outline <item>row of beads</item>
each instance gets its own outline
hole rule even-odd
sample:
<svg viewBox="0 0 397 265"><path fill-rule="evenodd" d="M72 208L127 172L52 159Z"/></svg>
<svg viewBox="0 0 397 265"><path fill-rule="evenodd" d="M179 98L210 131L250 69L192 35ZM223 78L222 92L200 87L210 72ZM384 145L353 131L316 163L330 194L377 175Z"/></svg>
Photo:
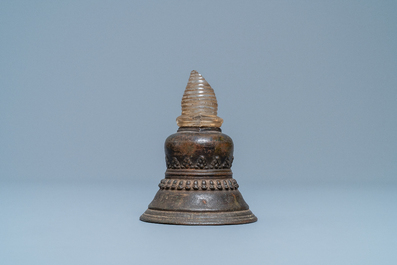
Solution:
<svg viewBox="0 0 397 265"><path fill-rule="evenodd" d="M159 185L160 189L183 190L200 190L198 189L205 190L229 190L237 189L239 186L235 179L221 180L178 180L166 179L162 179Z"/></svg>

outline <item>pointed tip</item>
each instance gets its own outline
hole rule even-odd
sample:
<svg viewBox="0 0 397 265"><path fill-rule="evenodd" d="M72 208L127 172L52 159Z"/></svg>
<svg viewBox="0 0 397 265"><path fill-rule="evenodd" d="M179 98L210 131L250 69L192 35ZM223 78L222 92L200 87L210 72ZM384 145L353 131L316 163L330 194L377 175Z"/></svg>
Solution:
<svg viewBox="0 0 397 265"><path fill-rule="evenodd" d="M190 77L196 76L201 77L203 76L196 70L192 70L190 74Z"/></svg>
<svg viewBox="0 0 397 265"><path fill-rule="evenodd" d="M203 76L195 70L192 70L189 77L188 85L190 84L194 84L199 83L208 85L210 88L210 86Z"/></svg>

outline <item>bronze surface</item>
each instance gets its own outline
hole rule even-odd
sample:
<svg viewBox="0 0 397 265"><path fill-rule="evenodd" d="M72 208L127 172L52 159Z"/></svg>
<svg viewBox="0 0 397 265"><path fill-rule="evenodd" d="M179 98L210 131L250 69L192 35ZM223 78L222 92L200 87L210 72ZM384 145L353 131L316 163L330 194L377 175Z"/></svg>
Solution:
<svg viewBox="0 0 397 265"><path fill-rule="evenodd" d="M258 220L251 211L238 190L239 186L236 180L232 178L231 168L233 160L233 142L230 137L222 133L220 128L180 127L178 132L168 137L165 142L165 152L167 169L165 173L165 178L160 181L158 191L145 213L139 219L143 221L156 223L190 225L212 225L241 224L254 222Z"/></svg>

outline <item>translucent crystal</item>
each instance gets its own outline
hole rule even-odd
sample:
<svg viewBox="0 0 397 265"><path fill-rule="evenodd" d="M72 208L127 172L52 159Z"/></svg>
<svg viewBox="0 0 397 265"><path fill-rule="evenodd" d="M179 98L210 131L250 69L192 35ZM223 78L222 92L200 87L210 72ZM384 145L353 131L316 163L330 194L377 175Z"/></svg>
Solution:
<svg viewBox="0 0 397 265"><path fill-rule="evenodd" d="M205 79L197 71L193 70L190 75L181 103L182 109L182 115L176 119L178 127L222 127L223 119L217 116L218 105L214 91Z"/></svg>

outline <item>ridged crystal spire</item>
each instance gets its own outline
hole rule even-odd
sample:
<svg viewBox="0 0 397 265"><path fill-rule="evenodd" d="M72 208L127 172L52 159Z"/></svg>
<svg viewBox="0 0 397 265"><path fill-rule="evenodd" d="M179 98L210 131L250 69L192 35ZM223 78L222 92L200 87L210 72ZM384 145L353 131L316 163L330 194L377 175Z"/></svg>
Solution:
<svg viewBox="0 0 397 265"><path fill-rule="evenodd" d="M223 119L217 116L218 105L214 91L205 79L197 71L193 70L190 75L181 103L182 109L182 115L176 119L178 127L222 127Z"/></svg>

